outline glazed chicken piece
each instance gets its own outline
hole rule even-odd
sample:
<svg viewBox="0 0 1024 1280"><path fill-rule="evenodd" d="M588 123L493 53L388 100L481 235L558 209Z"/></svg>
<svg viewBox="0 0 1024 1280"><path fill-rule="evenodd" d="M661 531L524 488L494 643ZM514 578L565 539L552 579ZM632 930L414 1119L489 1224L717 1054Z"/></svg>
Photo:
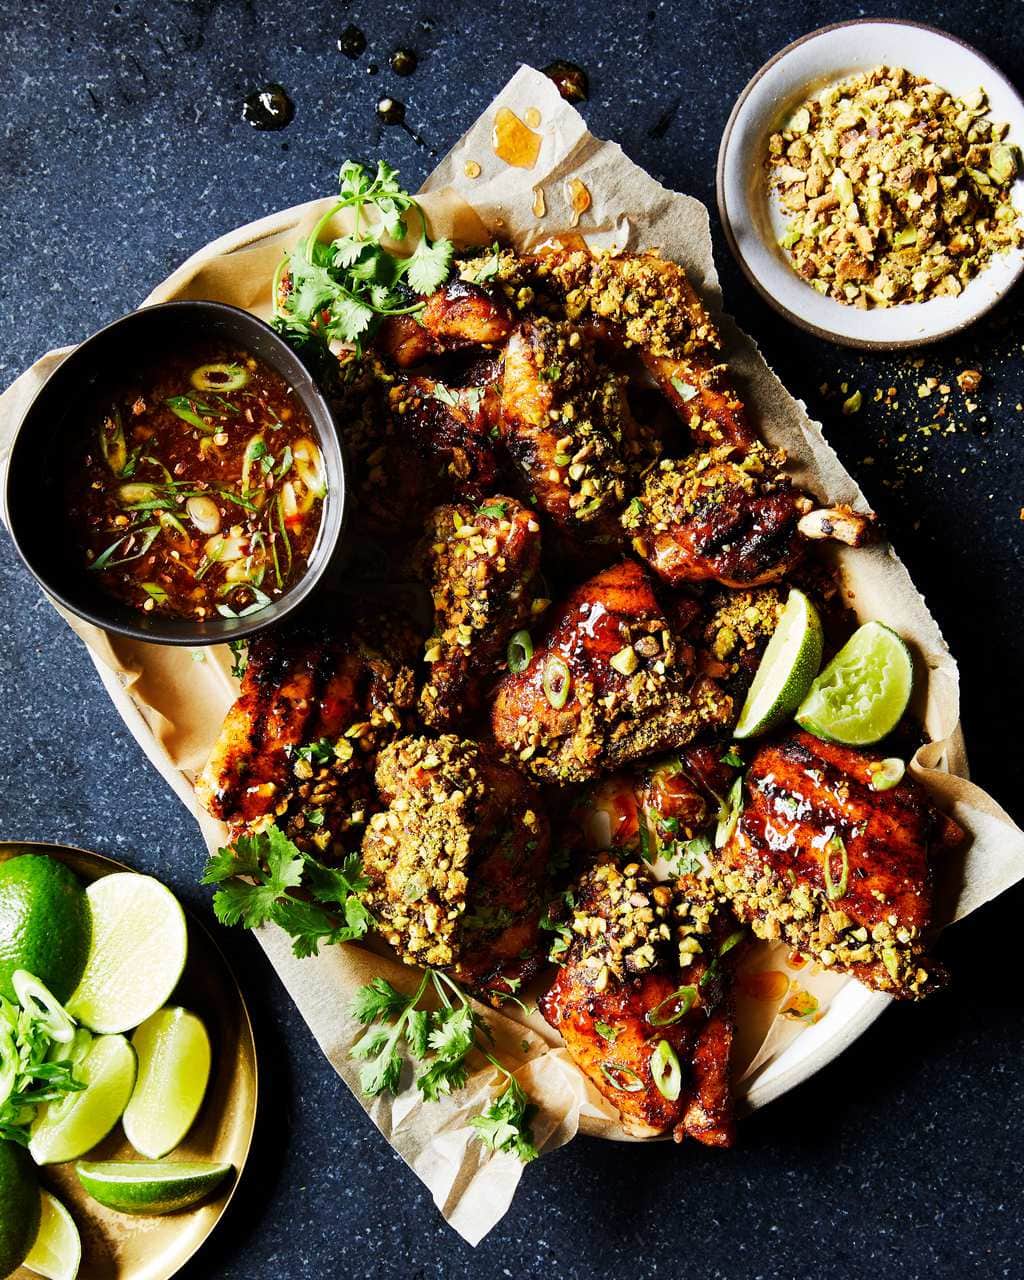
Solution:
<svg viewBox="0 0 1024 1280"><path fill-rule="evenodd" d="M505 351L501 412L501 435L507 449L526 477L539 505L560 526L588 536L618 537L615 516L625 497L624 440L632 428L621 379L609 369L598 369L592 347L573 327L541 318L523 325L511 336Z"/></svg>
<svg viewBox="0 0 1024 1280"><path fill-rule="evenodd" d="M622 517L623 528L631 535L633 549L669 584L710 580L741 589L781 580L794 569L804 554L806 537L836 537L857 546L868 539L871 527L870 517L837 508L814 513L812 501L795 488L783 470L784 456L754 443L743 457L735 458L729 446L677 460L664 459L649 471L639 495L632 500ZM814 515L817 523L803 519Z"/></svg>
<svg viewBox="0 0 1024 1280"><path fill-rule="evenodd" d="M710 611L704 624L702 637L713 665L711 669L731 696L738 711L742 705L768 643L778 624L788 594L785 588L768 585L745 590L724 590L715 594L709 603Z"/></svg>
<svg viewBox="0 0 1024 1280"><path fill-rule="evenodd" d="M329 637L323 632L303 629L265 633L252 641L239 697L228 712L212 755L196 781L196 795L208 812L227 823L233 836L260 831L275 821L301 847L320 853L342 853L348 834L364 823L372 795L372 772L376 750L400 732L411 711L416 691L411 667L383 654L408 651L408 636L377 620L366 626L344 623ZM365 638L374 634L376 645Z"/></svg>
<svg viewBox="0 0 1024 1280"><path fill-rule="evenodd" d="M492 728L499 745L517 754L524 767L538 777L561 783L587 781L631 761L684 745L703 729L729 722L732 704L712 680L693 672L693 650L673 637L645 570L634 561L624 561L596 575L570 594L545 639L521 673L508 673L497 687L492 708Z"/></svg>
<svg viewBox="0 0 1024 1280"><path fill-rule="evenodd" d="M495 448L494 434L500 415L500 393L495 382L453 388L428 377L414 377L396 383L389 391L389 404L400 436L417 456L414 466L419 462L443 477L444 487L457 498L478 501L498 488L504 468Z"/></svg>
<svg viewBox="0 0 1024 1280"><path fill-rule="evenodd" d="M757 750L745 777L743 807L729 840L714 856L714 879L720 891L728 897L737 916L761 938L778 940L832 968L850 972L867 985L902 998L918 998L943 982L942 970L926 955L927 935L932 925L933 859L963 838L958 825L932 807L924 790L909 777L887 791L871 788L881 762L876 753L826 743L798 730Z"/></svg>
<svg viewBox="0 0 1024 1280"><path fill-rule="evenodd" d="M707 1145L730 1146L735 1133L729 1076L733 1024L726 989L739 935L727 914L719 910L698 881L679 886L686 894L656 881L638 862L623 866L607 858L585 872L573 888L571 917L562 927L557 958L562 966L551 988L539 1001L540 1012L560 1033L572 1059L618 1112L623 1129L633 1137L653 1137L671 1131L679 1142L688 1135Z"/></svg>
<svg viewBox="0 0 1024 1280"><path fill-rule="evenodd" d="M420 556L421 572L430 586L435 612L434 634L427 642L425 660L430 666L430 676L420 695L420 713L425 723L437 729L452 726L480 705L480 684L503 667L509 637L531 619L533 599L531 588L540 561L540 527L533 512L511 498L498 495L475 507L467 504L443 506L432 512Z"/></svg>
<svg viewBox="0 0 1024 1280"><path fill-rule="evenodd" d="M550 841L549 825L539 793L513 768L498 761L476 744L449 734L438 738L404 737L380 752L375 782L388 809L374 814L362 842L363 869L372 884L364 897L387 939L403 959L412 964L444 968L495 1005L538 971L541 964L539 922L545 902Z"/></svg>
<svg viewBox="0 0 1024 1280"><path fill-rule="evenodd" d="M375 339L375 348L401 368L407 368L434 356L467 348L500 344L508 338L515 325L512 309L503 298L481 286L456 278L427 298L423 308L417 315L387 317Z"/></svg>
<svg viewBox="0 0 1024 1280"><path fill-rule="evenodd" d="M674 855L677 843L689 841L708 827L712 814L710 798L703 788L689 776L680 755L674 755L645 766L617 773L599 782L583 796L577 809L578 819L583 828L587 846L593 851L613 850L618 854L652 861L661 854Z"/></svg>

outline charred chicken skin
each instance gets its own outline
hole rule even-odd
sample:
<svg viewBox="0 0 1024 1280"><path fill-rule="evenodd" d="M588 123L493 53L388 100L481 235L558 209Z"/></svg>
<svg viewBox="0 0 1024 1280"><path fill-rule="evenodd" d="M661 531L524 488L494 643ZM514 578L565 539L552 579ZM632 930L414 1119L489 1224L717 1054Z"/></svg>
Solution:
<svg viewBox="0 0 1024 1280"><path fill-rule="evenodd" d="M559 1031L573 1060L618 1112L624 1130L634 1137L652 1137L672 1131L678 1141L689 1136L709 1145L728 1146L733 1142L734 1128L729 1074L733 1026L725 992L730 952L723 929L735 936L727 918L695 883L693 901L666 884L657 884L640 863L621 865L610 859L599 862L582 875L572 891L572 917L562 926L559 974L539 1003L541 1014Z"/></svg>
<svg viewBox="0 0 1024 1280"><path fill-rule="evenodd" d="M377 789L388 808L372 816L362 844L364 872L371 882L365 898L386 939L408 963L447 969L495 1004L540 969L539 922L545 900L550 842L549 824L539 794L517 771L495 759L476 744L449 734L438 738L404 737L381 751L376 772Z"/></svg>
<svg viewBox="0 0 1024 1280"><path fill-rule="evenodd" d="M465 280L455 279L427 298L418 316L389 316L375 338L376 349L400 368L407 368L443 353L503 343L509 336L516 324L510 305L497 294Z"/></svg>
<svg viewBox="0 0 1024 1280"><path fill-rule="evenodd" d="M614 521L625 496L625 467L622 457L623 439L628 433L629 412L618 376L609 370L599 370L589 344L570 326L539 319L521 326L511 337L505 350L501 408L502 441L525 476L542 509L561 527L600 536L618 536Z"/></svg>
<svg viewBox="0 0 1024 1280"><path fill-rule="evenodd" d="M732 701L710 680L692 671L692 651L673 637L645 571L634 561L624 561L591 578L568 597L544 641L523 671L506 675L498 685L492 705L492 730L499 745L515 753L523 766L539 778L564 783L586 781L629 762L688 743L700 730L729 722Z"/></svg>
<svg viewBox="0 0 1024 1280"><path fill-rule="evenodd" d="M271 632L252 640L239 698L228 712L211 757L196 782L196 795L209 813L229 824L233 836L260 831L274 821L302 847L321 852L337 853L351 830L362 828L372 796L372 773L376 750L401 732L416 697L412 669L385 656L364 637L375 632L385 650L395 653L408 642L392 628L374 623L365 627L343 626L337 638L301 630L289 633ZM317 826L308 821L309 810L318 810L321 820Z"/></svg>
<svg viewBox="0 0 1024 1280"><path fill-rule="evenodd" d="M714 859L714 880L737 914L761 939L780 940L828 967L851 972L865 984L901 998L918 998L943 981L942 971L925 952L933 920L933 858L958 843L963 834L953 821L936 810L918 784L907 777L889 790L873 791L871 781L881 762L876 753L830 744L799 731L758 749L745 776L743 807L732 835Z"/></svg>
<svg viewBox="0 0 1024 1280"><path fill-rule="evenodd" d="M444 506L432 513L420 557L423 576L430 586L435 613L434 635L427 641L425 658L431 673L420 695L419 708L424 723L439 729L458 723L480 705L481 684L499 670L511 634L531 619L533 599L531 588L540 561L540 527L533 512L511 498L498 495L475 507L467 504Z"/></svg>

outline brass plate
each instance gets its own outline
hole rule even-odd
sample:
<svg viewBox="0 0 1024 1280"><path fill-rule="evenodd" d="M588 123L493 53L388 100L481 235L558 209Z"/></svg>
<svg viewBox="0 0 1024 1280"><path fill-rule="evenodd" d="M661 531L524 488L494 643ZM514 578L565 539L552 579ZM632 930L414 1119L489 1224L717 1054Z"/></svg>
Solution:
<svg viewBox="0 0 1024 1280"><path fill-rule="evenodd" d="M72 1162L40 1168L40 1181L69 1209L81 1234L83 1251L78 1280L166 1280L177 1272L209 1236L233 1197L249 1152L256 1118L258 1085L255 1046L246 1002L223 956L202 925L186 910L189 946L187 964L172 999L199 1015L210 1034L212 1049L211 1080L198 1118L185 1139L168 1159L230 1161L235 1170L216 1197L193 1209L154 1218L119 1214L93 1202L77 1180ZM36 842L4 842L0 842L0 863L21 852L42 852L65 863L86 883L116 871L131 871L130 867L94 852ZM85 1158L97 1160L126 1160L142 1158L129 1145L119 1126ZM39 1280L24 1266L13 1273L13 1280Z"/></svg>

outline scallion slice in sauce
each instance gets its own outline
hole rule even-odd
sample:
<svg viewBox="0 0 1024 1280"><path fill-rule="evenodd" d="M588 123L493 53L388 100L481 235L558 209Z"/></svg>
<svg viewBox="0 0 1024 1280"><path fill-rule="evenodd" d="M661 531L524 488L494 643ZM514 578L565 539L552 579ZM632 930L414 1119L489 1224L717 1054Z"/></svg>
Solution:
<svg viewBox="0 0 1024 1280"><path fill-rule="evenodd" d="M192 371L190 378L192 386L201 391L212 391L229 392L238 390L246 386L250 379L250 374L244 366L236 363L209 363L200 366Z"/></svg>
<svg viewBox="0 0 1024 1280"><path fill-rule="evenodd" d="M623 1064L611 1061L607 1061L600 1064L602 1074L611 1086L618 1091L633 1093L642 1090L643 1084L639 1076L634 1070Z"/></svg>
<svg viewBox="0 0 1024 1280"><path fill-rule="evenodd" d="M532 640L530 634L527 630L519 630L514 633L509 641L507 648L507 663L510 672L517 674L524 670L532 659L534 651Z"/></svg>
<svg viewBox="0 0 1024 1280"><path fill-rule="evenodd" d="M682 1078L681 1066L676 1052L666 1040L662 1040L657 1043L650 1060L650 1069L653 1082L663 1097L670 1101L675 1101L680 1097Z"/></svg>
<svg viewBox="0 0 1024 1280"><path fill-rule="evenodd" d="M663 1026L670 1025L682 1019L693 1006L699 996L696 986L682 986L646 1013L646 1021L653 1026Z"/></svg>
<svg viewBox="0 0 1024 1280"><path fill-rule="evenodd" d="M546 659L543 676L543 690L550 705L555 709L561 709L566 705L570 692L572 680L570 670L565 659L556 654L552 654Z"/></svg>
<svg viewBox="0 0 1024 1280"><path fill-rule="evenodd" d="M833 901L841 898L847 893L849 870L849 860L845 842L840 835L834 834L825 846L824 857L824 875L827 898ZM833 860L837 855L840 859L841 870L837 880L833 873Z"/></svg>

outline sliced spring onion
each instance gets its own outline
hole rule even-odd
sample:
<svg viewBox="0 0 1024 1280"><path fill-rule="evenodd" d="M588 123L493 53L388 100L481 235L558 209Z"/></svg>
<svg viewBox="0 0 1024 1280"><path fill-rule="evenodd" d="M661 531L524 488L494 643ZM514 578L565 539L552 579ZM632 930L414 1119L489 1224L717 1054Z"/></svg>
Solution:
<svg viewBox="0 0 1024 1280"><path fill-rule="evenodd" d="M144 582L140 584L149 597L153 600L156 605L160 605L166 602L168 598L168 593L164 587L157 583L153 582Z"/></svg>
<svg viewBox="0 0 1024 1280"><path fill-rule="evenodd" d="M170 408L173 413L188 424L209 435L215 434L219 429L218 425L209 423L201 416L199 410L203 409L207 412L208 416L215 411L187 396L174 396L166 399L164 403Z"/></svg>
<svg viewBox="0 0 1024 1280"><path fill-rule="evenodd" d="M13 972L11 980L18 1001L24 1011L43 1027L52 1040L64 1044L72 1042L75 1031L75 1023L47 987L37 977L25 970L19 969Z"/></svg>
<svg viewBox="0 0 1024 1280"><path fill-rule="evenodd" d="M737 930L725 938L721 944L717 953L719 958L723 957L743 940L744 936L744 930Z"/></svg>
<svg viewBox="0 0 1024 1280"><path fill-rule="evenodd" d="M322 454L317 443L305 437L298 440L293 447L293 458L297 474L313 498L323 498L327 492L327 485Z"/></svg>
<svg viewBox="0 0 1024 1280"><path fill-rule="evenodd" d="M882 760L871 772L870 783L871 789L877 792L886 791L896 786L902 781L906 771L906 765L900 758L890 757Z"/></svg>
<svg viewBox="0 0 1024 1280"><path fill-rule="evenodd" d="M670 380L672 386L681 400L685 403L696 397L699 394L697 388L687 384L677 377L672 377Z"/></svg>
<svg viewBox="0 0 1024 1280"><path fill-rule="evenodd" d="M201 534L212 535L219 532L221 524L221 515L216 503L209 497L202 495L197 495L189 498L186 503L186 510L192 523Z"/></svg>
<svg viewBox="0 0 1024 1280"><path fill-rule="evenodd" d="M131 482L119 486L117 491L119 503L127 507L132 507L142 504L149 504L162 499L160 493L155 485L142 482Z"/></svg>
<svg viewBox="0 0 1024 1280"><path fill-rule="evenodd" d="M561 709L567 704L572 682L571 674L567 662L559 655L551 653L546 660L543 676L543 690L550 705L555 709Z"/></svg>
<svg viewBox="0 0 1024 1280"><path fill-rule="evenodd" d="M510 672L517 674L523 671L527 667L533 656L534 649L530 633L526 630L519 630L512 635L507 647L507 663Z"/></svg>
<svg viewBox="0 0 1024 1280"><path fill-rule="evenodd" d="M0 1108L2 1108L13 1091L19 1069L20 1057L14 1038L13 1031L6 1021L0 1020Z"/></svg>
<svg viewBox="0 0 1024 1280"><path fill-rule="evenodd" d="M616 1090L630 1093L638 1092L643 1089L643 1084L637 1073L626 1065L611 1061L607 1061L600 1064L602 1074L611 1086Z"/></svg>
<svg viewBox="0 0 1024 1280"><path fill-rule="evenodd" d="M249 371L237 363L210 363L198 367L189 375L192 386L201 391L236 391L247 385L250 379Z"/></svg>
<svg viewBox="0 0 1024 1280"><path fill-rule="evenodd" d="M101 570L118 566L140 558L147 553L158 535L160 530L159 525L143 526L133 532L141 536L141 542L138 549L131 554L119 559L113 559L114 554L121 545L126 542L127 535L121 537L103 551L88 567L90 571Z"/></svg>
<svg viewBox="0 0 1024 1280"><path fill-rule="evenodd" d="M161 527L169 537L173 532L183 538L188 547L192 545L190 536L180 519L168 510L159 510L156 514Z"/></svg>
<svg viewBox="0 0 1024 1280"><path fill-rule="evenodd" d="M284 512L284 493L279 493L277 499L278 524L280 533L284 544L286 559L286 573L290 572L292 564L292 551L290 539L286 527L286 520Z"/></svg>
<svg viewBox="0 0 1024 1280"><path fill-rule="evenodd" d="M659 1092L669 1101L675 1101L680 1097L682 1078L681 1066L676 1052L666 1040L661 1040L657 1044L651 1056L649 1065L653 1081Z"/></svg>
<svg viewBox="0 0 1024 1280"><path fill-rule="evenodd" d="M120 412L116 407L101 422L99 428L99 443L104 459L112 472L116 475L121 475L124 471L128 458L125 436Z"/></svg>
<svg viewBox="0 0 1024 1280"><path fill-rule="evenodd" d="M646 1021L653 1026L663 1026L670 1025L682 1019L690 1010L698 997L698 992L695 986L690 985L679 988L646 1013Z"/></svg>
<svg viewBox="0 0 1024 1280"><path fill-rule="evenodd" d="M250 491L250 480L254 466L268 452L265 440L262 434L258 433L250 438L246 446L243 458L241 478L241 487L243 495L248 495Z"/></svg>
<svg viewBox="0 0 1024 1280"><path fill-rule="evenodd" d="M826 845L823 860L826 891L827 897L833 901L842 898L848 890L849 863L848 854L845 843L840 835L834 834ZM833 855L839 855L841 859L841 873L837 882L832 871Z"/></svg>
<svg viewBox="0 0 1024 1280"><path fill-rule="evenodd" d="M743 797L743 779L742 775L735 779L719 812L715 836L715 848L719 849L725 846L735 830L742 809Z"/></svg>

